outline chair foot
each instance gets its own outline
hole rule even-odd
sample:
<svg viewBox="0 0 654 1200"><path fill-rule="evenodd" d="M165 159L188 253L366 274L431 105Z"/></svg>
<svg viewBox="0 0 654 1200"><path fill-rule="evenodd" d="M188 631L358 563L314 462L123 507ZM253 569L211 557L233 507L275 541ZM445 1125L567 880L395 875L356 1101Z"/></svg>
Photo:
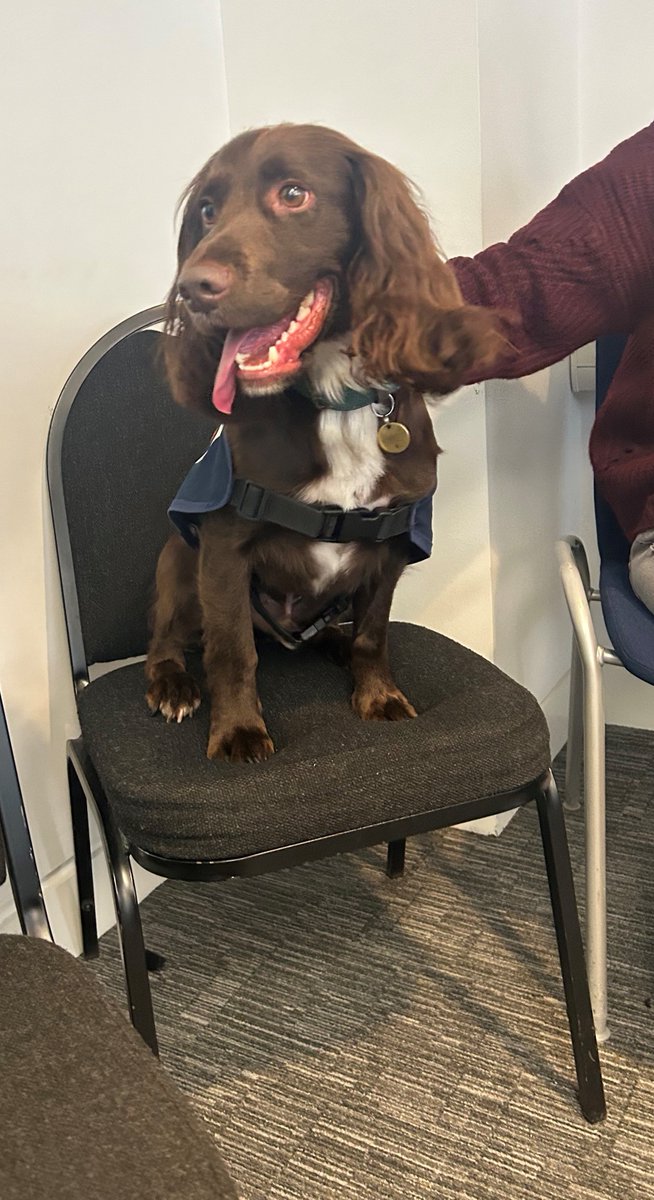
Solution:
<svg viewBox="0 0 654 1200"><path fill-rule="evenodd" d="M389 878L395 878L403 874L405 863L405 857L406 839L399 839L388 843L386 873Z"/></svg>
<svg viewBox="0 0 654 1200"><path fill-rule="evenodd" d="M146 948L145 951L145 959L148 972L153 973L160 973L166 967L166 958L157 952Z"/></svg>
<svg viewBox="0 0 654 1200"><path fill-rule="evenodd" d="M562 808L552 775L537 799L538 811L569 1023L577 1074L579 1103L585 1119L592 1124L600 1121L607 1113L580 927Z"/></svg>
<svg viewBox="0 0 654 1200"><path fill-rule="evenodd" d="M86 900L81 902L80 909L82 928L82 956L86 961L98 958L100 953L97 929L95 906L93 902Z"/></svg>

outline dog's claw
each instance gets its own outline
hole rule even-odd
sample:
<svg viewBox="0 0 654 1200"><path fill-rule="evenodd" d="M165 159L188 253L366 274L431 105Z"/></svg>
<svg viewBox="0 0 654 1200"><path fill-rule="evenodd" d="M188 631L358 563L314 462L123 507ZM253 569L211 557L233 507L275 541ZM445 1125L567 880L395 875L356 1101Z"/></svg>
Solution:
<svg viewBox="0 0 654 1200"><path fill-rule="evenodd" d="M188 673L181 670L173 674L169 674L154 680L146 695L146 700L152 716L160 711L167 723L174 722L179 724L187 717L192 717L200 704L201 698L197 683Z"/></svg>

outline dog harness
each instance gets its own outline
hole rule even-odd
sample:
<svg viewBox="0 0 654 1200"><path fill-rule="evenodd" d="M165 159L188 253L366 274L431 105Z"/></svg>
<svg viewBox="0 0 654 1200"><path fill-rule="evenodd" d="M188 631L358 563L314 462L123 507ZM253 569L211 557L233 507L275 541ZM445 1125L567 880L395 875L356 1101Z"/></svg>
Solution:
<svg viewBox="0 0 654 1200"><path fill-rule="evenodd" d="M169 507L168 514L179 533L192 548L199 546L199 526L204 514L229 506L247 520L269 522L311 538L332 543L360 541L378 544L403 535L408 537L411 563L419 562L429 557L432 549L432 493L415 502L382 509L345 509L341 507L308 503L271 491L243 478L234 477L231 454L224 426L220 426L214 434L207 450L190 470Z"/></svg>
<svg viewBox="0 0 654 1200"><path fill-rule="evenodd" d="M306 503L261 487L250 481L234 476L230 449L224 427L220 426L215 432L207 450L190 470L168 510L170 519L186 542L193 548L199 547L199 524L206 513L230 506L246 520L269 522L311 538L329 542L363 541L378 544L403 535L408 537L411 563L421 561L430 556L432 547L432 493L416 502L387 509L360 509L346 510L341 507ZM294 631L280 625L265 606L257 578L251 580L250 597L253 607L287 649L298 649L349 609L352 597L339 595L303 629Z"/></svg>

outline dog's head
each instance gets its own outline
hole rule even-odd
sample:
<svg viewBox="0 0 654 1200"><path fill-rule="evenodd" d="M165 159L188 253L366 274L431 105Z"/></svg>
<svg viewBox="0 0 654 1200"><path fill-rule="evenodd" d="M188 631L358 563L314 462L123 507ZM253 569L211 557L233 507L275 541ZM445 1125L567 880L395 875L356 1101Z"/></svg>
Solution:
<svg viewBox="0 0 654 1200"><path fill-rule="evenodd" d="M495 320L489 312L464 306L453 275L443 262L411 184L395 167L330 129L308 125L282 125L242 133L211 158L187 189L178 248L178 272L169 300L168 366L180 402L206 408L210 397L192 386L214 365L213 404L229 412L236 388L253 395L280 392L305 370L319 343L341 334L336 344L348 348L360 380L400 382L425 391L447 393L457 387L475 362L491 358L500 345Z"/></svg>

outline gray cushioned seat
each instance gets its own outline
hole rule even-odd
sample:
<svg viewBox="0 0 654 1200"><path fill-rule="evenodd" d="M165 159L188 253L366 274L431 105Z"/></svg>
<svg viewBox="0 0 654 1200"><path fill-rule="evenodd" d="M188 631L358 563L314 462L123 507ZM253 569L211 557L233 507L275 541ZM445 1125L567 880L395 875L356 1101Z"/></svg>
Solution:
<svg viewBox="0 0 654 1200"><path fill-rule="evenodd" d="M142 664L120 668L93 681L79 696L79 713L84 741L115 812L117 823L133 845L164 857L225 860L516 789L539 777L550 765L549 735L543 714L532 696L485 659L431 630L394 622L390 632L391 660L397 682L418 710L418 719L394 723L361 721L350 708L351 676L317 649L293 653L271 643L260 644L259 691L277 752L267 763L239 766L206 760L209 709L206 697L194 718L178 725L150 715L144 700L145 683Z"/></svg>
<svg viewBox="0 0 654 1200"><path fill-rule="evenodd" d="M125 1017L107 1003L90 971L60 948L39 939L1 935L0 940L0 1124L2 1128L2 1152L0 1156L0 1194L3 1200L222 1200L235 1200L236 1194L209 1135Z"/></svg>

